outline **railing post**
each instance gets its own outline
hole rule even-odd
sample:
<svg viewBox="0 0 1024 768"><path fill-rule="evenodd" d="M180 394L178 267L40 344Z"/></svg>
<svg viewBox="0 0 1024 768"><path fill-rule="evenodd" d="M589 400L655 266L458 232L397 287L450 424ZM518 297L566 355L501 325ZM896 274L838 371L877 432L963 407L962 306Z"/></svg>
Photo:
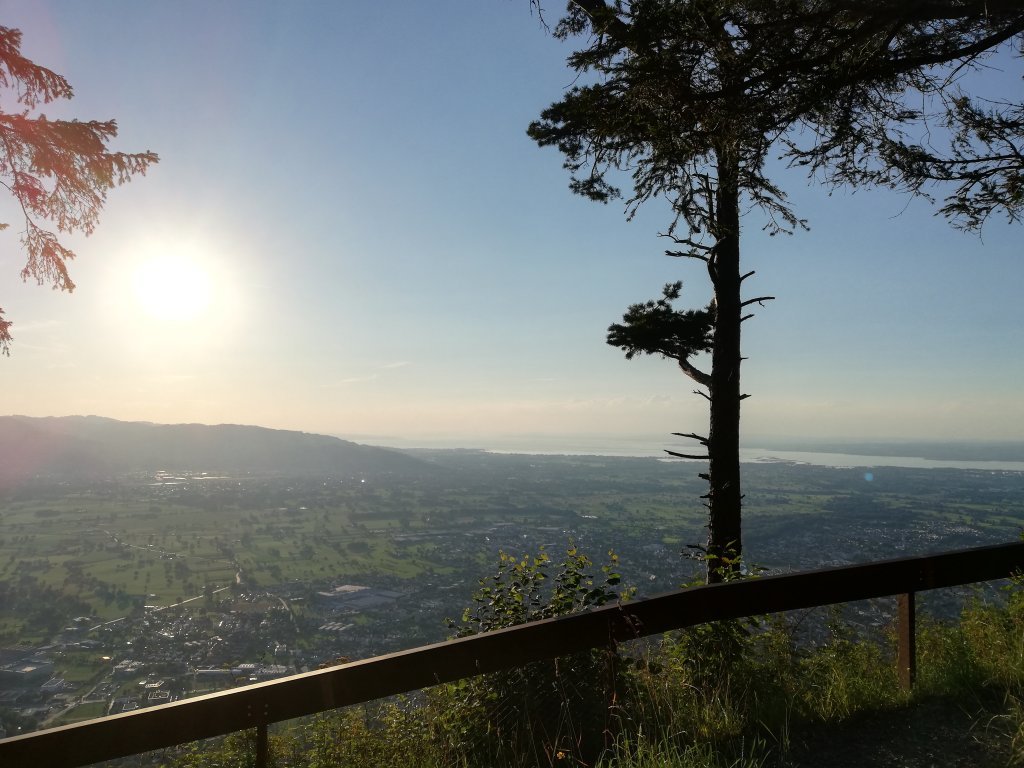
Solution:
<svg viewBox="0 0 1024 768"><path fill-rule="evenodd" d="M897 622L898 644L897 661L900 686L906 691L910 691L914 685L916 674L916 627L915 592L897 595Z"/></svg>
<svg viewBox="0 0 1024 768"><path fill-rule="evenodd" d="M257 725L256 752L255 768L268 768L268 727L266 723Z"/></svg>

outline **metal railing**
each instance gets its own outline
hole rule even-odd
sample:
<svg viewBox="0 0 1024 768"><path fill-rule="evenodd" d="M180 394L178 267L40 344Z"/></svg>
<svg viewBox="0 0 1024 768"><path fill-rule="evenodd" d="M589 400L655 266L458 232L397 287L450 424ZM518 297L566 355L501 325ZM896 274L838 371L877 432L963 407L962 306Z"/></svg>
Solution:
<svg viewBox="0 0 1024 768"><path fill-rule="evenodd" d="M257 728L257 766L266 765L267 725L279 722L589 649L613 647L616 643L708 622L897 595L898 662L901 684L910 687L914 674L914 593L921 591L1005 578L1024 569L1024 542L695 587L569 616L543 620L478 635L471 636L146 709L0 740L0 767L72 768L248 729Z"/></svg>

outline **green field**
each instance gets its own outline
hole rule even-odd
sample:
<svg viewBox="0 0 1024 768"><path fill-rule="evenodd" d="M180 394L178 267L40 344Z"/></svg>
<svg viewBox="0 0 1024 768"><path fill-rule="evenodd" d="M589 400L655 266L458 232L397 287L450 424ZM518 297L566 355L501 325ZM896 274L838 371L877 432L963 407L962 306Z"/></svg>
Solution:
<svg viewBox="0 0 1024 768"><path fill-rule="evenodd" d="M144 476L79 487L64 483L40 484L7 492L0 502L0 644L40 644L80 615L94 624L139 614L146 605L165 606L239 586L245 589L292 585L313 589L345 582L399 585L447 579L467 596L479 575L487 573L498 549L531 551L541 544L558 549L573 536L598 560L612 547L622 556L624 572L640 583L674 587L692 573L677 555L702 539L706 522L697 465L624 458L503 456L468 452L429 453L437 468L437 478L344 483L316 478L245 477L161 485ZM811 567L831 557L865 559L1008 540L1018 537L1024 520L1024 480L1020 473L877 468L868 481L864 470L780 464L750 464L744 468L746 551L754 563L771 568Z"/></svg>

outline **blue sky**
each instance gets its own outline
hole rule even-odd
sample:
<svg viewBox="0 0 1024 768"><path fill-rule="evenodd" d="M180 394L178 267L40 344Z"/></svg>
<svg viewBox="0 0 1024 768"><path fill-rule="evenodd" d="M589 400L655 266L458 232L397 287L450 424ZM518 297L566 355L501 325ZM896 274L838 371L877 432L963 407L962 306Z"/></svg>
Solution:
<svg viewBox="0 0 1024 768"><path fill-rule="evenodd" d="M452 0L429 3L52 1L0 2L0 23L23 30L23 53L66 76L77 90L73 102L46 108L53 117L118 118L117 150L159 152L162 161L149 175L113 192L94 236L68 240L79 256L71 270L79 287L71 296L20 282L16 225L0 235L0 304L15 323L12 356L0 361L6 412L41 416L83 413L162 422L244 423L379 439L449 438L474 443L499 435L638 435L666 443L669 431L702 431L707 413L688 380L665 360L625 360L604 342L605 329L632 303L654 297L665 282L681 278L695 305L710 298L699 266L664 257L666 210L655 204L627 223L620 205L599 206L570 195L557 152L539 149L524 135L528 122L574 81L563 60L570 48L543 33L524 0ZM778 296L745 325L745 433L749 442L770 435L863 438L1019 439L1024 434L1021 228L994 220L981 236L954 231L924 202L873 190L829 194L795 172L778 173L811 232L767 238L753 214L745 220L744 260L756 273L747 290ZM189 266L201 296L189 298L172 271L154 286L144 271L152 261ZM16 221L6 200L1 200L0 220Z"/></svg>

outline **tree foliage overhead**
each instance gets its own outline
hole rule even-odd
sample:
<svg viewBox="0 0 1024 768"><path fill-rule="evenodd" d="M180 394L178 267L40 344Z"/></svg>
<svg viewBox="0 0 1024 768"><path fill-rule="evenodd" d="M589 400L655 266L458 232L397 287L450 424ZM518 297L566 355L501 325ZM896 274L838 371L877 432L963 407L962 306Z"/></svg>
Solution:
<svg viewBox="0 0 1024 768"><path fill-rule="evenodd" d="M1001 212L1011 221L1019 221L1024 206L1024 105L1020 66L1024 51L1024 2L1013 0L982 1L914 0L906 3L865 3L863 10L846 10L853 30L844 34L847 48L871 39L873 55L854 72L865 84L876 80L883 86L864 89L854 98L847 93L814 109L801 123L815 139L805 145L790 135L783 142L788 157L830 184L881 185L929 197L940 189L944 197L938 211L964 229L979 229L992 213ZM975 93L980 83L1004 66L1016 67L1017 90L995 99Z"/></svg>
<svg viewBox="0 0 1024 768"><path fill-rule="evenodd" d="M133 175L142 174L159 158L150 151L134 154L108 151L108 144L117 134L116 121L51 120L37 110L42 105L73 97L73 89L64 77L23 57L20 51L21 31L0 26L0 183L11 193L22 214L21 242L27 257L20 277L70 293L75 286L69 274L67 262L76 255L59 241L57 233L93 233L109 189L129 181ZM0 308L0 353L9 354L11 321L5 320Z"/></svg>
<svg viewBox="0 0 1024 768"><path fill-rule="evenodd" d="M617 171L629 173L628 210L654 197L665 196L694 231L712 226L701 203L714 186L715 148L729 142L741 152L740 188L750 201L775 217L768 227L777 231L800 226L781 190L764 175L764 163L774 153L806 166L827 182L841 184L881 184L925 194L933 183L955 182L941 210L965 227L979 226L996 209L1016 220L1024 204L1024 111L1019 92L998 102L971 95L968 74L981 70L995 51L1020 59L1024 27L1024 3L1020 0L760 0L754 2L653 0L622 1L576 0L554 30L559 38L590 34L589 46L569 55L568 65L595 82L572 88L529 127L530 135L541 145L557 146L564 156L573 191L604 203L623 194Z"/></svg>

